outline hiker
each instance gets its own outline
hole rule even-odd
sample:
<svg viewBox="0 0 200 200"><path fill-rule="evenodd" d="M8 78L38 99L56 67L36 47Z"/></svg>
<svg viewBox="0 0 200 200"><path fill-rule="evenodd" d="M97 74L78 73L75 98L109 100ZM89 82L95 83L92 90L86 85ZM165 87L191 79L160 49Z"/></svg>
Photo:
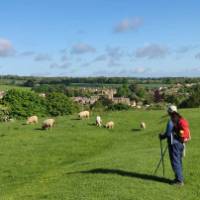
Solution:
<svg viewBox="0 0 200 200"><path fill-rule="evenodd" d="M175 178L172 184L180 186L183 186L184 184L183 180L182 165L182 159L184 147L183 141L181 140L180 140L179 136L175 133L178 125L178 121L182 118L180 114L177 111L177 107L173 105L169 106L167 111L169 116L170 116L170 120L168 121L165 133L159 135L160 140L166 139L167 137L168 145L169 155L172 168L174 172L175 176Z"/></svg>

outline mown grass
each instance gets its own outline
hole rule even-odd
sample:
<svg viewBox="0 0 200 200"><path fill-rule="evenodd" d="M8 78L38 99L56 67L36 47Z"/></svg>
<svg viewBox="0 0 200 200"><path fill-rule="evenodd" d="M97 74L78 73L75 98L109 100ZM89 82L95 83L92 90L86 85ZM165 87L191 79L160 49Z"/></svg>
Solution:
<svg viewBox="0 0 200 200"><path fill-rule="evenodd" d="M104 128L98 128L93 125L95 118L95 114L88 120L77 120L75 116L60 117L56 119L56 125L52 130L46 131L40 130L40 124L34 125L23 125L24 121L0 124L0 199L5 200L24 200L28 199L32 200L44 199L53 200L57 199L82 200L147 200L165 200L163 199L174 200L196 200L200 199L200 173L199 132L198 128L199 124L199 109L183 110L181 112L189 121L191 125L192 140L187 146L187 154L184 163L185 187L179 188L169 185L169 180L174 178L170 165L168 155L165 157L166 171L166 177L162 179L162 173L161 168L158 172L157 176L152 176L160 156L159 141L157 135L164 129L167 118L161 118L166 113L163 111L133 111L104 113L102 116L104 122L112 119L116 125L113 130L108 130ZM147 130L139 130L139 125L140 121L145 121L147 125Z"/></svg>
<svg viewBox="0 0 200 200"><path fill-rule="evenodd" d="M0 91L6 91L12 89L26 90L30 90L30 88L28 87L20 86L12 85L8 85L2 84L4 85L0 84Z"/></svg>

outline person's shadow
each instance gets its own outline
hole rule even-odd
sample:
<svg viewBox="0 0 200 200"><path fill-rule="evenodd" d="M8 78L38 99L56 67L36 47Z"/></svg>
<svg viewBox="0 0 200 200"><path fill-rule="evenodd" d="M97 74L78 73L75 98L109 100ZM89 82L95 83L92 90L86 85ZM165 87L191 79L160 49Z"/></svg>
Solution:
<svg viewBox="0 0 200 200"><path fill-rule="evenodd" d="M118 169L112 169L96 168L98 169L94 169L83 171L67 173L68 174L74 174L78 173L87 174L115 174L121 176L131 177L134 178L146 180L160 182L170 184L171 182L171 180L166 178L153 175L144 174L142 173L130 172Z"/></svg>

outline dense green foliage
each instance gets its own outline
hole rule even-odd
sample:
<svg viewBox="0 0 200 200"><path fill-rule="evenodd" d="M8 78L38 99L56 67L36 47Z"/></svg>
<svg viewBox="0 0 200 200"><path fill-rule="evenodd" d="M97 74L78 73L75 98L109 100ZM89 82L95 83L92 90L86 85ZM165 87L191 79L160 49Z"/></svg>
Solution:
<svg viewBox="0 0 200 200"><path fill-rule="evenodd" d="M51 85L47 84L43 84L41 85L37 85L32 87L32 90L39 93L47 93L56 92L65 93L66 87L66 86L62 84L58 84L54 85L53 84Z"/></svg>
<svg viewBox="0 0 200 200"><path fill-rule="evenodd" d="M39 95L35 93L30 91L26 91L13 89L7 92L2 101L2 103L10 108L10 113L12 117L16 118L25 117L29 116L34 115L44 116L46 113L46 109L45 102L44 98L37 96Z"/></svg>
<svg viewBox="0 0 200 200"><path fill-rule="evenodd" d="M78 106L73 103L68 97L61 93L50 93L46 98L42 97L40 97L36 92L12 89L8 91L2 100L2 104L9 107L10 109L10 113L11 117L18 118L22 118L27 117L32 115L43 116L47 115L54 116L69 114L71 114L77 111L78 110Z"/></svg>
<svg viewBox="0 0 200 200"><path fill-rule="evenodd" d="M168 153L165 157L165 167L166 175L163 179L161 167L155 177L153 173L160 158L160 150L158 137L158 133L164 130L167 119L162 117L166 111L139 111L113 112L105 113L102 117L104 123L110 120L114 120L116 127L112 130L108 130L104 128L98 128L92 125L95 121L96 114L88 120L74 120L77 115L56 118L56 123L53 129L45 132L40 129L43 119L39 119L39 124L27 126L23 125L23 121L18 121L10 123L4 123L0 124L1 133L0 134L1 158L0 173L0 199L5 200L42 200L46 199L51 200L167 200L199 200L200 182L199 172L200 160L199 143L200 139L199 130L199 121L200 115L199 109L187 110L179 111L190 123L192 139L187 145L187 149L186 156L183 160L185 183L184 188L179 188L169 185L169 181L174 178L169 161ZM139 130L140 121L145 121L147 126L146 130Z"/></svg>
<svg viewBox="0 0 200 200"><path fill-rule="evenodd" d="M137 99L145 97L146 91L144 87L138 84L133 84L127 85L129 84L123 84L123 85L117 88L117 94L114 96L121 97L128 97L132 99L137 100Z"/></svg>
<svg viewBox="0 0 200 200"><path fill-rule="evenodd" d="M113 104L112 100L109 99L103 96L102 96L97 100L99 101L96 101L92 106L91 104L91 109L98 111L106 110L110 109L108 108L111 107Z"/></svg>
<svg viewBox="0 0 200 200"><path fill-rule="evenodd" d="M73 114L74 112L78 111L78 106L74 103L65 95L61 93L49 93L45 99L46 104L48 113L52 116L60 116L69 114Z"/></svg>
<svg viewBox="0 0 200 200"><path fill-rule="evenodd" d="M200 107L200 84L196 84L198 85L193 86L191 90L190 91L189 97L185 99L185 100L180 103L180 107L185 108L195 108Z"/></svg>
<svg viewBox="0 0 200 200"><path fill-rule="evenodd" d="M108 110L117 111L126 110L130 109L130 106L129 106L125 104L119 103L117 104L113 104L109 106L108 105Z"/></svg>
<svg viewBox="0 0 200 200"><path fill-rule="evenodd" d="M112 102L113 101L103 96L101 96L92 106L91 104L91 109L97 111L97 112L102 111L109 111L111 110L114 111L127 110L131 107L125 104L119 103L116 104Z"/></svg>
<svg viewBox="0 0 200 200"><path fill-rule="evenodd" d="M50 84L51 85L47 84L43 84L41 85L37 85L32 88L33 91L40 93L44 93L49 94L47 93L57 92L62 93L69 97L73 97L80 96L85 97L89 97L93 94L90 91L82 88L72 88L68 87L63 84L54 84L56 85Z"/></svg>
<svg viewBox="0 0 200 200"><path fill-rule="evenodd" d="M17 76L8 75L4 76L0 76L0 84L7 84L24 85L30 87L35 86L39 84L41 85L44 84L63 84L67 86L75 84L82 86L82 84L88 84L88 86L93 87L93 86L97 87L101 87L105 85L110 85L115 84L119 86L123 84L140 84L145 86L157 88L163 85L167 85L179 83L196 83L200 82L200 78L178 77L155 78L150 78L122 77L47 77L25 76Z"/></svg>
<svg viewBox="0 0 200 200"><path fill-rule="evenodd" d="M9 121L10 117L11 118L10 110L11 109L3 105L0 105L0 122L4 122Z"/></svg>

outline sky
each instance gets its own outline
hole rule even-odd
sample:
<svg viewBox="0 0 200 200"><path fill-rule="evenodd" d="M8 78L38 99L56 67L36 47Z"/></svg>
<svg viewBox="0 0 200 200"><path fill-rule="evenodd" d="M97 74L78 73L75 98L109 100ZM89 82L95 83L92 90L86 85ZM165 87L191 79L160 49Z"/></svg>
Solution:
<svg viewBox="0 0 200 200"><path fill-rule="evenodd" d="M186 76L195 77L200 76L200 26L199 24L200 14L199 10L200 6L200 0L0 0L0 75L47 76L67 76L78 77L101 76L152 77Z"/></svg>

